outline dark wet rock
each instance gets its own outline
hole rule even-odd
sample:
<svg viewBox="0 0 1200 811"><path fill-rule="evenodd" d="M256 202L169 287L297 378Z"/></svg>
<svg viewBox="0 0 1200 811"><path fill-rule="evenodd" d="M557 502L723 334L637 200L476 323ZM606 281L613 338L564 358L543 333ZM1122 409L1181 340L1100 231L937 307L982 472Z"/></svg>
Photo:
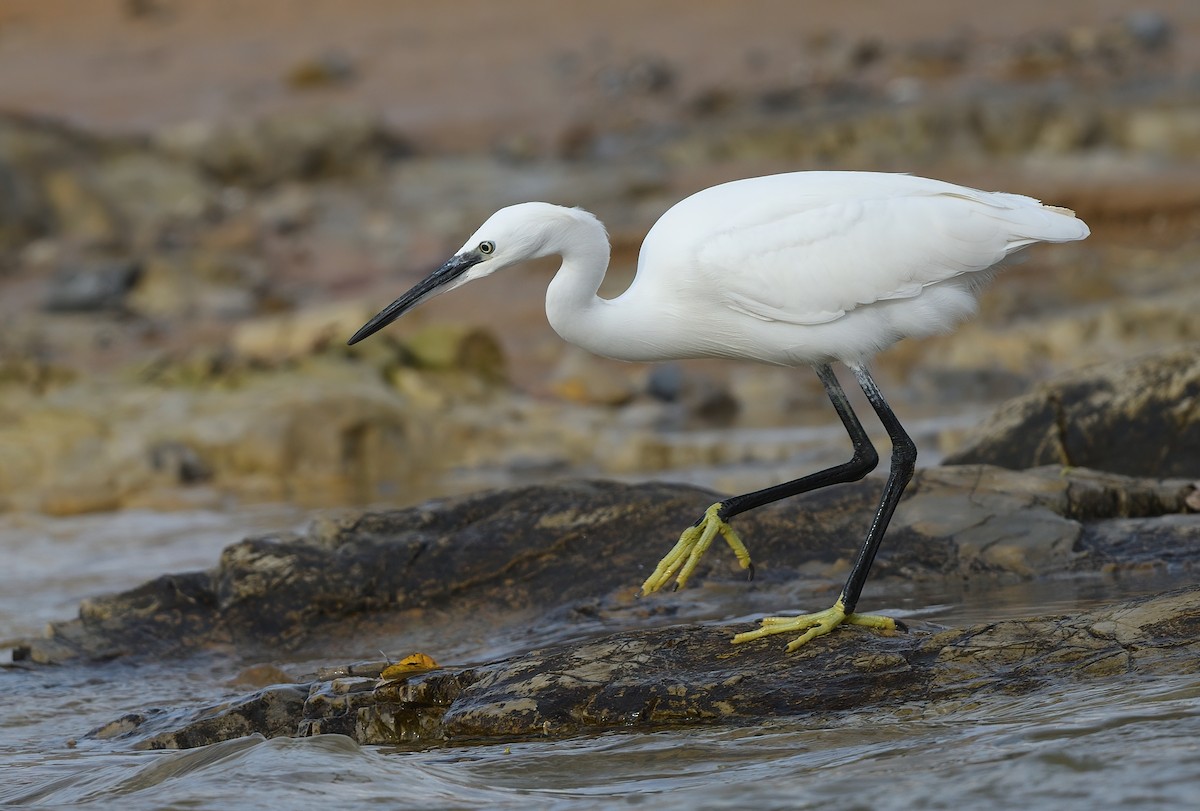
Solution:
<svg viewBox="0 0 1200 811"><path fill-rule="evenodd" d="M141 272L141 264L131 260L113 260L84 262L62 268L53 278L44 303L44 308L49 311L68 312L88 312L123 309L126 296L137 285Z"/></svg>
<svg viewBox="0 0 1200 811"><path fill-rule="evenodd" d="M275 685L252 694L208 709L183 727L154 735L141 744L139 748L154 749L185 749L257 733L269 737L291 736L295 734L297 715L302 713L309 695L309 685ZM102 728L104 734L89 733L95 737L128 737L130 731L125 729L115 730L108 727ZM144 729L169 720L169 717L159 716L146 718L138 727ZM124 718L126 725L132 725L136 718Z"/></svg>
<svg viewBox="0 0 1200 811"><path fill-rule="evenodd" d="M16 657L45 663L81 657L95 659L217 647L255 656L282 650L323 650L340 643L352 650L356 633L372 639L387 633L440 645L455 621L525 624L528 613L589 627L618 618L640 624L658 611L686 620L689 593L630 602L647 570L717 495L680 485L577 482L492 492L398 511L370 513L316 525L305 534L252 537L226 548L215 570L162 577L126 593L86 601L77 620L52 624L48 636L20 648ZM1195 488L1191 482L1130 479L1111 474L1054 468L1020 472L966 465L919 471L875 564L874 578L1026 578L1134 566L1191 567L1200 562L1200 517L1186 512ZM839 581L861 538L880 492L878 480L827 489L739 516L737 524L757 563L756 581L747 592L761 603L785 601L775 592L815 569ZM712 551L698 569L694 582L745 579L721 549ZM1166 548L1121 544L1120 537L1163 538Z"/></svg>
<svg viewBox="0 0 1200 811"><path fill-rule="evenodd" d="M95 141L51 122L24 116L5 114L0 116L0 248L10 250L35 237L42 236L63 225L55 222L55 211L45 186L45 178L78 162L96 147Z"/></svg>
<svg viewBox="0 0 1200 811"><path fill-rule="evenodd" d="M175 441L162 441L150 447L150 464L157 471L163 472L183 484L192 484L209 480L213 474L211 468L194 449L183 443Z"/></svg>
<svg viewBox="0 0 1200 811"><path fill-rule="evenodd" d="M678 424L695 424L707 426L728 426L734 423L741 410L741 404L736 396L726 387L706 377L686 374L680 364L660 364L652 367L647 376L644 386L646 394L659 401L680 405L678 418L671 421Z"/></svg>
<svg viewBox="0 0 1200 811"><path fill-rule="evenodd" d="M361 743L419 746L516 738L558 738L607 730L649 730L707 724L745 724L759 719L819 715L843 710L921 702L984 700L988 694L1023 694L1060 679L1080 681L1200 672L1200 589L1189 588L1067 616L1039 617L952 629L921 628L888 637L853 627L816 640L790 656L770 639L733 647L728 639L742 627L687 626L625 631L596 639L552 646L477 667L448 667L391 681L375 678L382 665L361 667L362 675L344 675L303 685L280 685L216 707L154 716L127 716L92 734L136 739L142 748L188 748L257 732L267 736L342 733Z"/></svg>
<svg viewBox="0 0 1200 811"><path fill-rule="evenodd" d="M1166 48L1172 41L1174 34L1174 28L1169 19L1156 10L1142 9L1127 13L1122 21L1124 32L1143 49L1149 51L1156 51Z"/></svg>
<svg viewBox="0 0 1200 811"><path fill-rule="evenodd" d="M1051 464L1092 468L1135 476L1172 477L1200 477L1200 345L1193 344L1130 360L1092 367L1044 384L1028 395L1007 402L966 440L962 449L946 458L947 464L992 464L1015 469Z"/></svg>
<svg viewBox="0 0 1200 811"><path fill-rule="evenodd" d="M648 373L645 385L645 392L654 398L669 403L678 401L683 395L685 391L686 379L683 367L677 363L660 363L651 367Z"/></svg>

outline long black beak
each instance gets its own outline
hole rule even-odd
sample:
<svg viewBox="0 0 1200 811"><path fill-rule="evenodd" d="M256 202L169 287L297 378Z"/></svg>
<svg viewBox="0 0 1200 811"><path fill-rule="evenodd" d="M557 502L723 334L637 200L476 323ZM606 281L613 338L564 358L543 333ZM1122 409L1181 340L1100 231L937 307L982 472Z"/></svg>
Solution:
<svg viewBox="0 0 1200 811"><path fill-rule="evenodd" d="M368 337L389 324L424 300L433 296L441 288L484 259L483 255L475 250L456 255L372 318L349 339L348 345L352 345Z"/></svg>

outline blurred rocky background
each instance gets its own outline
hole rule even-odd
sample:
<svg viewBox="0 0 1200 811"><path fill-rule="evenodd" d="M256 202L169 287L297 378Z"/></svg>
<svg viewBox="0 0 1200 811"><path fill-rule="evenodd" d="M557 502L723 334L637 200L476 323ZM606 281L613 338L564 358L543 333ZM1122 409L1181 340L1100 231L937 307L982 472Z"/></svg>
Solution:
<svg viewBox="0 0 1200 811"><path fill-rule="evenodd" d="M615 246L606 295L615 295L632 277L640 240L661 212L692 191L727 179L781 171L828 168L902 171L1030 195L1075 209L1093 228L1087 243L1036 249L1002 274L983 300L981 316L949 337L900 344L877 361L881 384L918 436L925 464L979 444L965 435L1004 401L1079 367L1167 352L1186 370L1200 332L1200 5L1182 0L1153 4L1025 1L965 7L950 0L912 0L901 16L884 0L813 8L792 2L567 4L540 0L430 4L280 0L5 0L0 22L0 509L62 515L135 507L174 509L285 501L303 505L404 504L482 487L581 476L678 479L731 491L757 487L846 455L845 439L812 374L716 362L651 367L604 362L565 345L546 324L541 301L553 262L514 270L432 302L359 347L343 345L359 324L439 264L498 206L535 199L589 208L607 223ZM1171 475L1200 475L1174 464Z"/></svg>

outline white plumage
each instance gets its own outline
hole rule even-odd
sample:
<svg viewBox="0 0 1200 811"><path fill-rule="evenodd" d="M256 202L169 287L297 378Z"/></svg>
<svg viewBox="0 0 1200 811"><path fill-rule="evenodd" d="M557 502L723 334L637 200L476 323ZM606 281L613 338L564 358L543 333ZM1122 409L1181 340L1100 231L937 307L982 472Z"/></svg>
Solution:
<svg viewBox="0 0 1200 811"><path fill-rule="evenodd" d="M644 241L634 284L611 304L639 316L613 328L629 334L612 342L548 302L548 318L563 337L599 354L629 360L658 360L689 357L739 357L793 366L835 359L856 363L902 338L943 332L974 312L977 291L991 277L983 273L1013 252L1032 243L1077 240L1088 236L1087 226L1066 209L1048 207L1029 197L980 191L908 175L847 172L802 172L736 181L706 189L676 204L655 224ZM593 268L581 272L568 260L562 272L592 290ZM598 230L580 224L567 239L597 239ZM490 232L485 225L468 244Z"/></svg>
<svg viewBox="0 0 1200 811"><path fill-rule="evenodd" d="M861 172L800 172L735 181L697 192L666 211L643 242L636 278L626 292L608 301L595 296L608 265L609 244L602 224L587 212L543 203L518 204L499 210L465 242L457 256L469 256L480 243L494 243L495 249L457 276L423 291L403 308L526 259L560 253L564 263L548 289L546 307L550 323L564 339L610 358L639 361L708 357L745 358L774 364L799 365L841 360L853 365L906 336L922 336L944 331L975 311L977 290L990 278L987 272L1008 255L1034 242L1061 242L1086 238L1089 228L1071 212L1019 195L981 191L910 175ZM385 325L375 320L359 333L356 340ZM387 321L400 315L389 307Z"/></svg>
<svg viewBox="0 0 1200 811"><path fill-rule="evenodd" d="M717 356L814 367L852 440L855 456L843 465L714 504L682 537L642 587L650 593L673 579L682 586L718 533L731 545L743 566L750 567L749 553L726 520L744 511L823 486L860 479L876 466L878 457L829 364L839 360L850 367L893 442L892 466L881 502L838 602L826 611L794 618L767 618L760 630L737 635L737 643L780 632L804 631L788 648L793 649L845 622L890 631L898 626L891 618L852 613L883 535L914 468L917 450L868 373L864 361L901 338L941 333L975 312L978 292L1004 258L1032 243L1083 240L1090 231L1073 213L1020 195L982 191L909 175L856 172L802 172L735 181L700 191L669 209L647 234L634 281L622 295L608 301L596 295L609 262L609 242L602 223L586 211L530 202L496 211L447 263L371 319L349 342L365 338L426 299L526 259L557 254L563 263L547 289L546 312L551 325L564 339L603 356L636 362Z"/></svg>

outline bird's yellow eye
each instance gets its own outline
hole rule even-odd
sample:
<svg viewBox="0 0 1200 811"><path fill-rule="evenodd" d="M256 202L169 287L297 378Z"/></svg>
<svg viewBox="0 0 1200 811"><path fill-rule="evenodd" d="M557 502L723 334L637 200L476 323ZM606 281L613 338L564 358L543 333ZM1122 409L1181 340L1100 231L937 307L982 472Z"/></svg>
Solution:
<svg viewBox="0 0 1200 811"><path fill-rule="evenodd" d="M495 243L491 241L484 241L479 244L477 250L484 255L491 255L495 250Z"/></svg>

